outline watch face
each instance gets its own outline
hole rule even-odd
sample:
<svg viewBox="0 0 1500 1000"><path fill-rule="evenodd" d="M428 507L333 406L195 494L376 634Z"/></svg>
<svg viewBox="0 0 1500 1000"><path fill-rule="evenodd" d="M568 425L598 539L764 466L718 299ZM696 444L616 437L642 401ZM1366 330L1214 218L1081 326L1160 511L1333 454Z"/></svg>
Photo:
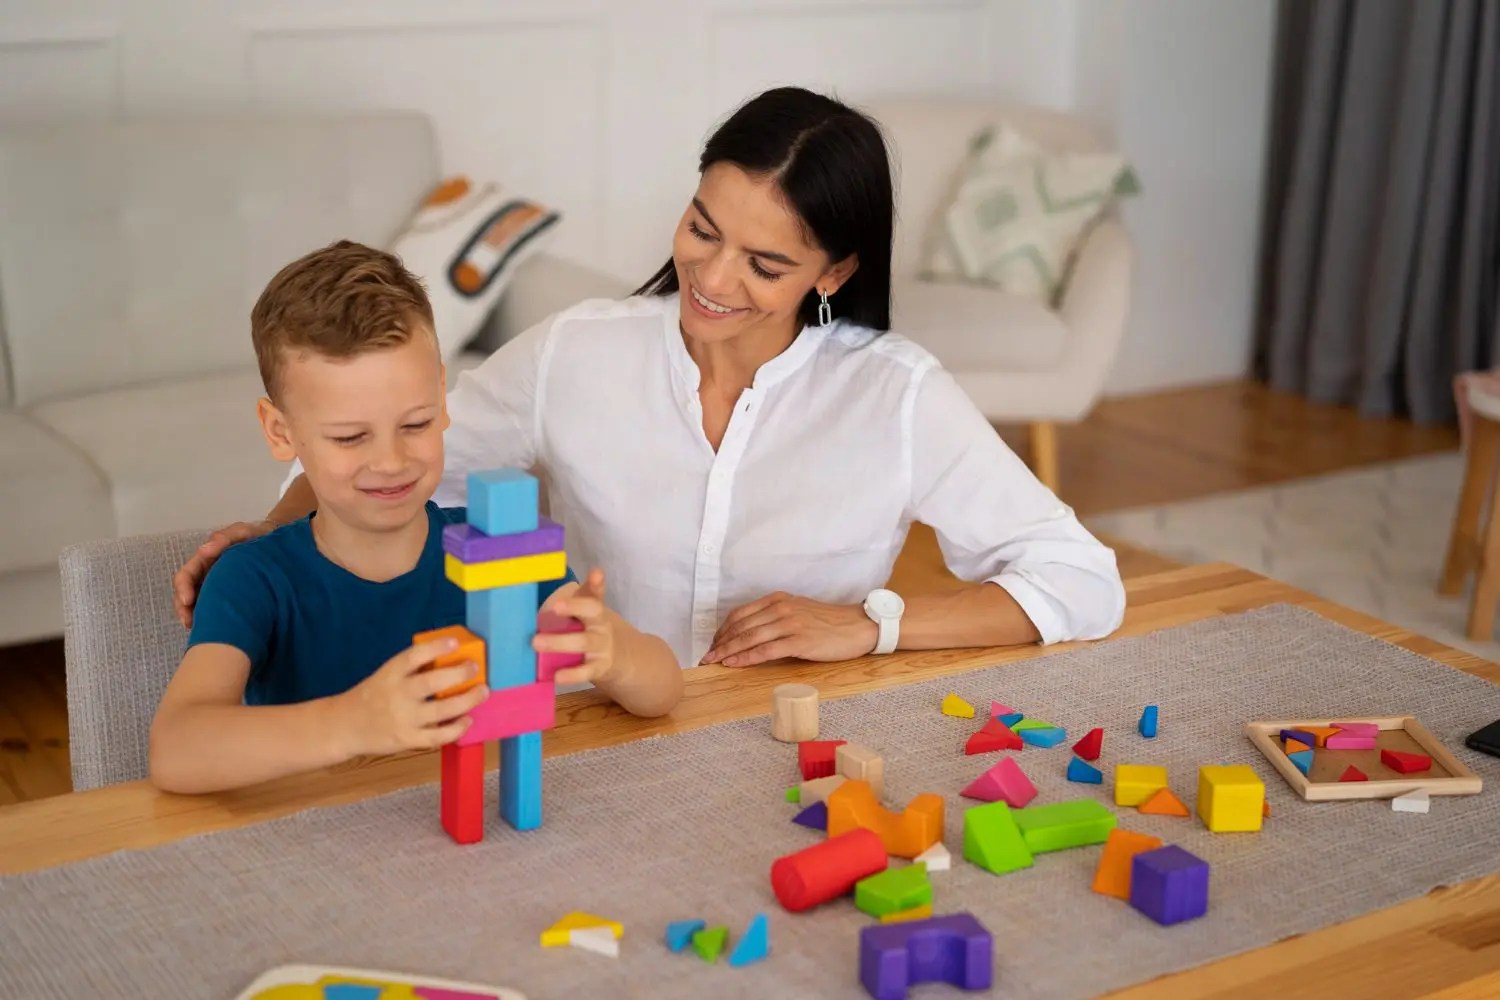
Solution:
<svg viewBox="0 0 1500 1000"><path fill-rule="evenodd" d="M878 590L871 593L867 599L870 608L879 616L883 618L891 618L900 616L904 609L904 602L897 594L888 590Z"/></svg>

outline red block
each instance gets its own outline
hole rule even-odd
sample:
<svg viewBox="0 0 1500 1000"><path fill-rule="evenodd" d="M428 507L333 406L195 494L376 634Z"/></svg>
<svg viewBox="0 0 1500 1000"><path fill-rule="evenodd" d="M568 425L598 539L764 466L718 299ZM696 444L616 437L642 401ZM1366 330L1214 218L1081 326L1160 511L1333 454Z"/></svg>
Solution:
<svg viewBox="0 0 1500 1000"><path fill-rule="evenodd" d="M778 859L772 865L770 875L774 893L783 906L791 912L799 912L843 895L852 890L857 882L886 869L888 857L884 843L874 831L859 827Z"/></svg>
<svg viewBox="0 0 1500 1000"><path fill-rule="evenodd" d="M484 824L483 803L484 744L462 746L452 743L441 747L440 813L443 827L458 844L476 843L483 839Z"/></svg>
<svg viewBox="0 0 1500 1000"><path fill-rule="evenodd" d="M845 744L845 740L826 740L824 741L803 741L798 744L799 765L804 780L812 780L816 778L832 776L836 773L836 748Z"/></svg>
<svg viewBox="0 0 1500 1000"><path fill-rule="evenodd" d="M1101 753L1103 732L1102 728L1093 728L1072 747L1078 756L1086 760L1092 761L1097 760Z"/></svg>
<svg viewBox="0 0 1500 1000"><path fill-rule="evenodd" d="M1024 748L1024 743L1019 735L997 720L991 720L969 738L965 747L966 756L995 751Z"/></svg>
<svg viewBox="0 0 1500 1000"><path fill-rule="evenodd" d="M1431 767L1431 758L1425 755L1382 749L1380 757L1381 763L1402 774L1424 771Z"/></svg>
<svg viewBox="0 0 1500 1000"><path fill-rule="evenodd" d="M1342 782L1365 781L1369 780L1367 775L1352 765L1348 766L1339 779Z"/></svg>

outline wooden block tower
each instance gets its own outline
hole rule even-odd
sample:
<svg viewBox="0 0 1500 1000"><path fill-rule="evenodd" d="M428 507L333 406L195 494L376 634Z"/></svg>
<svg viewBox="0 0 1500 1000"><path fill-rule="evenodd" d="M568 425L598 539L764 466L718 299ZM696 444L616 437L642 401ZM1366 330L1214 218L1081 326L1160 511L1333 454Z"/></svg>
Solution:
<svg viewBox="0 0 1500 1000"><path fill-rule="evenodd" d="M467 480L468 524L447 526L443 538L446 576L466 592L467 629L483 642L484 678L492 694L470 714L474 722L461 739L442 748L441 811L443 826L457 843L475 843L483 838L483 744L498 739L500 754L500 816L516 830L539 828L542 820L541 733L553 725L555 692L551 673L568 662L547 664L546 678L538 677L538 656L531 644L538 629L538 584L566 576L563 527L538 515L538 480L517 469L472 472ZM548 616L545 631L560 631L578 627L575 621Z"/></svg>

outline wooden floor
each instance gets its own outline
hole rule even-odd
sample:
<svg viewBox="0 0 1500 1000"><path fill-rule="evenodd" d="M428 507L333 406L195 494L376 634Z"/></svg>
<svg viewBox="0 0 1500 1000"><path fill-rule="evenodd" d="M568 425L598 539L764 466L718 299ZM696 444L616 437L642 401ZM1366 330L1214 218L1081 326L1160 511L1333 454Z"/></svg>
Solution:
<svg viewBox="0 0 1500 1000"><path fill-rule="evenodd" d="M1450 427L1420 428L1398 421L1361 419L1350 411L1313 405L1251 383L1229 384L1105 401L1085 423L1060 430L1062 498L1082 516L1131 507L1176 501L1457 447L1457 432ZM62 643L54 641L0 650L0 804L66 793L70 788ZM915 527L892 576L893 588L910 593L947 589L957 582L944 568L931 530ZM1133 577L1173 565L1164 558L1105 539L1116 546L1123 575ZM1001 434L1025 458L1025 428L1004 428Z"/></svg>

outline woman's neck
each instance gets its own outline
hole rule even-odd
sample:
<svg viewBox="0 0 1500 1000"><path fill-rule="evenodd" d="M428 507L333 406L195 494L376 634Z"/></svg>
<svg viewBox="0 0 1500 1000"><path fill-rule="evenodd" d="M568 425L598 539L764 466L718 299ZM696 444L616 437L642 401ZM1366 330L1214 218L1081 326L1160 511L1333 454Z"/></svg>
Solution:
<svg viewBox="0 0 1500 1000"><path fill-rule="evenodd" d="M732 400L752 385L756 374L762 366L781 354L794 342L801 329L796 323L773 329L752 329L723 342L702 342L682 334L687 352L700 370L700 390L709 389L725 394Z"/></svg>

